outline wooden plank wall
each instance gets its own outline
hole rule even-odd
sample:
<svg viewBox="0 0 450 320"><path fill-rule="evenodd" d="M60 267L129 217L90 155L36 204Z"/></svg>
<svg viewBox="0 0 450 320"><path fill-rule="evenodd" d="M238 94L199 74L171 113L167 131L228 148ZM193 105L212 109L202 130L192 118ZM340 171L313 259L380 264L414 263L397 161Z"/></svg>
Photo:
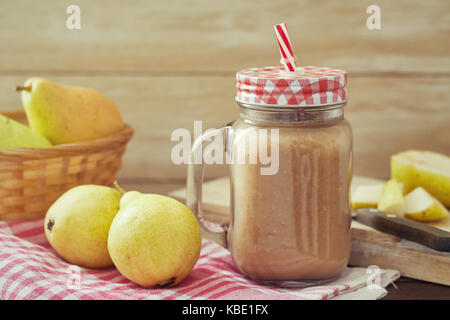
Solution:
<svg viewBox="0 0 450 320"><path fill-rule="evenodd" d="M30 76L40 76L64 83L92 87L101 91L117 102L125 118L137 130L125 156L121 179L180 182L185 178L185 167L171 164L170 151L174 144L169 137L174 128L193 129L193 120L203 120L204 128L219 127L237 117L237 107L234 101L234 73L243 67L277 65L279 58L272 27L276 23L287 21L299 65L321 65L346 69L349 73L349 103L345 111L354 128L355 174L385 177L389 175L389 154L409 148L428 149L450 154L450 2L446 0L421 1L417 0L358 0L336 1L298 0L261 0L257 1L227 0L147 1L143 0L121 1L62 1L2 0L0 11L0 110L21 108L20 100L13 88ZM66 7L73 3L81 7L81 30L67 30L66 25ZM367 6L377 4L381 9L381 30L367 30ZM209 169L210 176L225 175L226 167Z"/></svg>

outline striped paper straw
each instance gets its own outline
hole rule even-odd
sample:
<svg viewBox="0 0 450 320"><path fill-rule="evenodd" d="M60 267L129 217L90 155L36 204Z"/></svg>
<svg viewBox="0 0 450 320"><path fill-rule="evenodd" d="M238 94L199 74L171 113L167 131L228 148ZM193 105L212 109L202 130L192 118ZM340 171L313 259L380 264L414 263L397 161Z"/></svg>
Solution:
<svg viewBox="0 0 450 320"><path fill-rule="evenodd" d="M296 58L293 53L291 43L288 34L287 28L285 23L281 23L274 26L278 44L280 50L281 56L281 62L284 66L287 72L294 72L296 69L296 64L295 62Z"/></svg>

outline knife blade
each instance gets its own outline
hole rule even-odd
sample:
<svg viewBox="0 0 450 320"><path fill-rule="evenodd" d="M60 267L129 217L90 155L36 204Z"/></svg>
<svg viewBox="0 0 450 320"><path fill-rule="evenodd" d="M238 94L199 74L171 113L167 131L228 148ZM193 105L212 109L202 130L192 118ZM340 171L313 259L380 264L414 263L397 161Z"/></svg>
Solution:
<svg viewBox="0 0 450 320"><path fill-rule="evenodd" d="M438 251L450 252L450 232L433 227L423 223L384 212L378 210L373 208L363 208L356 211L356 221L382 232L386 233L421 244Z"/></svg>

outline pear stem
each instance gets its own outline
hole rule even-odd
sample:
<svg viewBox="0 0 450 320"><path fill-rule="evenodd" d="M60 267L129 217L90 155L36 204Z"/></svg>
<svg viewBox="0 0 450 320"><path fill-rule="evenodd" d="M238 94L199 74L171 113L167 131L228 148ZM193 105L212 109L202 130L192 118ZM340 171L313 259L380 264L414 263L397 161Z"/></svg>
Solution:
<svg viewBox="0 0 450 320"><path fill-rule="evenodd" d="M116 179L113 183L113 185L122 195L126 193L126 192L119 184L117 180Z"/></svg>
<svg viewBox="0 0 450 320"><path fill-rule="evenodd" d="M30 85L26 86L16 86L16 91L26 91L31 92L32 88L32 86Z"/></svg>

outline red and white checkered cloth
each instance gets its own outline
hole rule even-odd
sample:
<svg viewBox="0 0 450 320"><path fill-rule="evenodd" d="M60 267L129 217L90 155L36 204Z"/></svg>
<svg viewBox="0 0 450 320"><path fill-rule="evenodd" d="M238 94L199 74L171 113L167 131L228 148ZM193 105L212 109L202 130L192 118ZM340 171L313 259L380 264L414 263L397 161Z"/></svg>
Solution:
<svg viewBox="0 0 450 320"><path fill-rule="evenodd" d="M229 252L211 241L203 241L201 255L195 267L187 278L174 288L156 289L145 289L124 278L114 267L99 270L76 267L60 259L47 241L44 233L43 220L20 222L0 222L0 300L13 299L234 299L327 299L356 290L365 284L362 280L356 281L350 276L349 271L355 268L348 268L339 282L325 286L302 289L285 289L268 287L257 284L247 279L239 273L233 263Z"/></svg>

